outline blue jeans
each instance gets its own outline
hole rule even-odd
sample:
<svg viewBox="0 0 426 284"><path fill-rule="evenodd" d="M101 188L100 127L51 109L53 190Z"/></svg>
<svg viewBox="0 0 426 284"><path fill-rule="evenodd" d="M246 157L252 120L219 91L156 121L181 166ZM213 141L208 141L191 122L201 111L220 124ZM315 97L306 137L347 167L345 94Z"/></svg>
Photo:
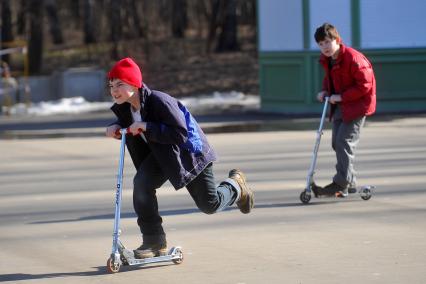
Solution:
<svg viewBox="0 0 426 284"><path fill-rule="evenodd" d="M143 235L165 235L162 225L162 219L159 213L156 194L156 190L162 186L167 180L167 178L162 171L153 155L151 153L141 164L134 178L133 203L135 211L138 217L137 222ZM186 186L187 189L199 209L206 214L212 214L223 210L234 203L239 192L230 183L222 182L217 188L214 180L213 165L209 164L197 177Z"/></svg>

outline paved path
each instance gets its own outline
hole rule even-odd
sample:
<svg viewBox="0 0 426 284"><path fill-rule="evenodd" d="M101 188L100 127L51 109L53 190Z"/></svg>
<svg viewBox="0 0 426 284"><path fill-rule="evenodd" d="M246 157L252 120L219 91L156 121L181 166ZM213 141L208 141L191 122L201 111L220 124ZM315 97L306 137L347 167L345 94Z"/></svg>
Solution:
<svg viewBox="0 0 426 284"><path fill-rule="evenodd" d="M0 116L0 139L23 139L46 138L83 137L103 137L105 133L105 127L115 120L111 111L106 112L102 112L75 114L44 116L13 116L9 117L5 116ZM210 114L197 114L196 118L200 125L206 133L227 133L256 131L287 130L316 130L318 127L320 115L308 114L310 115L293 115L266 113L256 111L234 112L229 112ZM385 126L390 125L394 126L409 125L423 125L426 121L426 114L419 114L389 115L382 114L367 118L367 124L373 123ZM329 123L325 125L329 128Z"/></svg>
<svg viewBox="0 0 426 284"><path fill-rule="evenodd" d="M300 205L299 194L303 189L315 137L315 131L290 131L223 134L210 134L209 138L222 159L214 167L218 180L234 167L241 167L247 174L251 186L256 193L256 207L251 215L242 215L235 208L215 215L204 215L197 210L185 189L176 192L168 185L159 191L159 200L169 244L183 246L186 260L180 265L157 265L122 269L119 274L110 275L105 272L105 263L110 253L113 218L113 199L119 142L100 137L16 140L0 140L1 157L0 172L0 282L13 283L263 283L424 283L426 276L426 188L426 124L424 119L371 122L363 131L357 158L357 166L360 182L377 186L376 195L367 203L356 196L345 200L313 199L309 205ZM125 171L125 189L123 205L123 242L130 248L138 247L140 240L131 204L131 183L134 170L127 156ZM334 157L330 149L330 133L327 129L321 146L316 177L318 184L328 183L333 172Z"/></svg>

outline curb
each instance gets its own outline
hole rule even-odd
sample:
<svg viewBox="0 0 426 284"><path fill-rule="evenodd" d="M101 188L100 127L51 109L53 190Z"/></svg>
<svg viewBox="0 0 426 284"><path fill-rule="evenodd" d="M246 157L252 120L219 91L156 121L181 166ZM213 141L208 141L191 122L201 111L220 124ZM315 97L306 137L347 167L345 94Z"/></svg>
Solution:
<svg viewBox="0 0 426 284"><path fill-rule="evenodd" d="M221 122L217 123L213 122L209 123L200 123L200 126L206 134L219 133L255 132L264 131L300 130L315 129L318 123L317 121L297 122L297 123L290 121L265 121L257 120L259 121L239 122ZM0 139L10 140L13 139L31 139L54 138L77 137L101 137L105 136L105 127L89 127L85 128L48 129L34 130L8 130L0 131Z"/></svg>
<svg viewBox="0 0 426 284"><path fill-rule="evenodd" d="M255 116L248 117L236 116L233 120L229 118L222 121L207 120L203 122L199 122L200 126L206 134L213 133L261 132L266 131L298 131L309 130L316 131L319 124L319 118L286 118L272 117L259 119ZM20 129L19 127L2 129L0 127L0 139L4 139L8 140L15 139L33 139L54 138L77 137L103 137L105 134L105 126L99 127L99 124L92 123L86 126L82 125L75 127L68 126L63 128L53 127L46 129L31 129L30 125L27 129ZM365 127L426 127L426 115L377 115L367 119ZM325 129L331 129L331 123L325 123ZM78 120L73 120L71 124L77 124Z"/></svg>

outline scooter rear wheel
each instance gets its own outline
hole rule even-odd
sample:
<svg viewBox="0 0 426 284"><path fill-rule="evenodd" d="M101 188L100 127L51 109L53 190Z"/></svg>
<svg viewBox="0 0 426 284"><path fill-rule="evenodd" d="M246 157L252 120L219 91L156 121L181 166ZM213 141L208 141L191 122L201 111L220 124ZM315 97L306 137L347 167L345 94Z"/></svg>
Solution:
<svg viewBox="0 0 426 284"><path fill-rule="evenodd" d="M114 259L113 258L109 258L107 261L107 271L110 273L117 273L119 271L121 264L119 263L114 262Z"/></svg>
<svg viewBox="0 0 426 284"><path fill-rule="evenodd" d="M304 191L300 194L300 199L302 203L307 204L310 202L311 196L311 195L306 193L306 190Z"/></svg>
<svg viewBox="0 0 426 284"><path fill-rule="evenodd" d="M372 193L370 189L368 188L364 188L363 190L362 188L361 194L361 198L366 201L370 199L372 197Z"/></svg>

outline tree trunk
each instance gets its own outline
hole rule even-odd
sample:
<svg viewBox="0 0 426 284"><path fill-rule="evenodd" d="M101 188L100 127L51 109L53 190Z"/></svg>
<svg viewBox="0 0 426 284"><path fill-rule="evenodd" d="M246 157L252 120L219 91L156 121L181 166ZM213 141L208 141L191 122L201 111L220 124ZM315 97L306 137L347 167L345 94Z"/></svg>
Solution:
<svg viewBox="0 0 426 284"><path fill-rule="evenodd" d="M13 41L12 24L12 18L10 6L10 0L2 0L1 3L1 9L2 7L1 16L2 25L1 28L1 42L4 43L9 43ZM10 59L10 55L4 55L0 58L8 63L9 63ZM6 45L2 44L2 49L10 47Z"/></svg>
<svg viewBox="0 0 426 284"><path fill-rule="evenodd" d="M17 18L17 34L21 35L25 34L26 30L26 21L28 6L28 2L25 0L20 0L18 7Z"/></svg>
<svg viewBox="0 0 426 284"><path fill-rule="evenodd" d="M131 9L131 16L133 19L134 28L136 31L136 36L137 38L141 38L144 37L144 30L139 16L136 2L138 2L135 0L131 0L129 4L129 6Z"/></svg>
<svg viewBox="0 0 426 284"><path fill-rule="evenodd" d="M58 15L58 11L57 7L56 2L55 0L46 0L46 6L47 16L49 21L50 27L50 31L53 41L54 44L62 44L63 42L63 38L61 24Z"/></svg>
<svg viewBox="0 0 426 284"><path fill-rule="evenodd" d="M121 0L110 0L110 38L113 44L112 50L111 51L111 55L112 59L117 60L119 59L119 51L118 53L119 42L121 38L122 31L121 26L121 11L122 5Z"/></svg>
<svg viewBox="0 0 426 284"><path fill-rule="evenodd" d="M187 5L186 0L173 0L172 3L172 35L176 38L184 38L186 27L187 29Z"/></svg>
<svg viewBox="0 0 426 284"><path fill-rule="evenodd" d="M145 57L147 62L149 62L151 57L150 55L151 53L150 45L150 22L148 18L148 16L142 17L143 24L143 28L145 40L143 42L143 48ZM150 9L150 2L152 5L152 2L144 1L142 1L142 10L145 16L149 13Z"/></svg>
<svg viewBox="0 0 426 284"><path fill-rule="evenodd" d="M196 2L194 9L195 9L196 21L196 25L198 37L202 38L206 20L210 19L209 18L206 5L205 2L205 0L200 0Z"/></svg>
<svg viewBox="0 0 426 284"><path fill-rule="evenodd" d="M36 74L40 73L42 67L43 45L43 0L30 0L29 5L29 19L30 23L29 46L29 70L30 74Z"/></svg>
<svg viewBox="0 0 426 284"><path fill-rule="evenodd" d="M240 24L253 26L255 29L256 25L256 0L246 0L241 2L240 3L239 7L240 9L239 25Z"/></svg>
<svg viewBox="0 0 426 284"><path fill-rule="evenodd" d="M79 0L75 0L73 1L69 1L69 9L70 13L74 26L78 29L80 29L82 20L81 17L81 13L80 8L81 4Z"/></svg>
<svg viewBox="0 0 426 284"><path fill-rule="evenodd" d="M210 13L208 21L209 21L209 25L206 50L208 54L209 53L211 48L211 46L216 37L216 32L219 25L219 20L221 17L221 11L223 11L223 9L224 1L220 0L211 0L211 13Z"/></svg>
<svg viewBox="0 0 426 284"><path fill-rule="evenodd" d="M84 0L83 6L84 10L84 43L87 44L93 43L97 42L95 34L96 34L95 30L96 26L94 12L94 8L95 3L94 0Z"/></svg>
<svg viewBox="0 0 426 284"><path fill-rule="evenodd" d="M240 49L237 39L237 14L236 16L237 0L226 0L224 7L223 20L221 24L221 31L216 49L217 52L236 51Z"/></svg>

